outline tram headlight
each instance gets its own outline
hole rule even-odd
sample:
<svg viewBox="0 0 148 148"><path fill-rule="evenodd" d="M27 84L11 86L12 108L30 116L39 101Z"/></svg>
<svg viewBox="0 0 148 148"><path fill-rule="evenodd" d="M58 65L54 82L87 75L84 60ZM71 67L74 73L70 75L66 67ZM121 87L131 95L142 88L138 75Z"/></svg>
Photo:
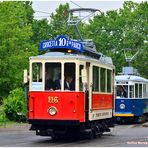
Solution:
<svg viewBox="0 0 148 148"><path fill-rule="evenodd" d="M120 104L120 109L125 109L125 105L124 104Z"/></svg>
<svg viewBox="0 0 148 148"><path fill-rule="evenodd" d="M48 113L52 116L56 114L57 112L57 111L56 107L52 106L48 109Z"/></svg>

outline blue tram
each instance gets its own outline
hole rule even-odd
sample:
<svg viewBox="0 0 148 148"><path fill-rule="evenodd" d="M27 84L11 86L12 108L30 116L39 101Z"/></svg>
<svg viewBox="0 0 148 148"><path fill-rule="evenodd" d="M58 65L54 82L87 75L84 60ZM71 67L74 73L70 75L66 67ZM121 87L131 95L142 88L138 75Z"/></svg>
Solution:
<svg viewBox="0 0 148 148"><path fill-rule="evenodd" d="M120 123L124 123L130 121L139 122L143 122L148 119L148 79L146 79L137 75L134 74L135 70L133 67L124 67L121 75L117 75L116 78L115 87L116 85L116 90L115 109L115 115L116 121Z"/></svg>

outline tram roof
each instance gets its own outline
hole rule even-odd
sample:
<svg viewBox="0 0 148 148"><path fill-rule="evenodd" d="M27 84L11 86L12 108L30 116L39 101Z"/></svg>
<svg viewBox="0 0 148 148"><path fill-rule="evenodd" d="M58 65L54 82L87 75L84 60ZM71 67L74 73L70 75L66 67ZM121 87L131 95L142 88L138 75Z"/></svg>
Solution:
<svg viewBox="0 0 148 148"><path fill-rule="evenodd" d="M143 82L147 82L148 84L148 79L138 76L134 75L118 75L115 77L116 81L121 81L119 82L124 81L130 81Z"/></svg>
<svg viewBox="0 0 148 148"><path fill-rule="evenodd" d="M50 59L48 58L53 59L70 59L68 58L72 59L76 59L77 57L77 59L88 60L86 61L91 60L97 60L97 59L96 59L92 57L86 56L82 54L69 53L63 52L48 52L42 55L34 56L30 57L30 59L41 59L39 60L44 59ZM99 59L98 59L98 61L103 63L113 65L112 59L109 57L107 57L103 55L101 55Z"/></svg>

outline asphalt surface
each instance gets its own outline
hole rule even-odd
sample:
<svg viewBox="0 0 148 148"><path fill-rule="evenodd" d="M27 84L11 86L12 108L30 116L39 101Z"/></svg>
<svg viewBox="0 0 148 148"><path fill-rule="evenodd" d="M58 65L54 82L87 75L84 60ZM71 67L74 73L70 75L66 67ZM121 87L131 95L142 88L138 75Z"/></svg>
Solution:
<svg viewBox="0 0 148 148"><path fill-rule="evenodd" d="M103 137L98 137L94 139L87 139L82 137L79 139L59 139L54 141L49 137L43 137L37 136L36 137L35 132L29 131L29 129L30 125L26 124L14 125L16 126L8 127L0 127L0 147L148 147L148 123L144 123L146 124L122 125L116 125L114 129L113 128L111 133L104 133Z"/></svg>

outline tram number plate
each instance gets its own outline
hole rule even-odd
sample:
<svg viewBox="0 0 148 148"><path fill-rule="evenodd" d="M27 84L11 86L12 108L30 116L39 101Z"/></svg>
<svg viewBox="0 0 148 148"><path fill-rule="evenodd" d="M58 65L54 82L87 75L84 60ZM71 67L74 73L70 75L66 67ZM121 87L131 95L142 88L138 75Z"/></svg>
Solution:
<svg viewBox="0 0 148 148"><path fill-rule="evenodd" d="M54 104L58 103L58 97L56 96L49 96L48 99L48 103L50 103Z"/></svg>
<svg viewBox="0 0 148 148"><path fill-rule="evenodd" d="M109 112L104 112L102 113L96 113L96 117L102 116L106 116L109 115Z"/></svg>

